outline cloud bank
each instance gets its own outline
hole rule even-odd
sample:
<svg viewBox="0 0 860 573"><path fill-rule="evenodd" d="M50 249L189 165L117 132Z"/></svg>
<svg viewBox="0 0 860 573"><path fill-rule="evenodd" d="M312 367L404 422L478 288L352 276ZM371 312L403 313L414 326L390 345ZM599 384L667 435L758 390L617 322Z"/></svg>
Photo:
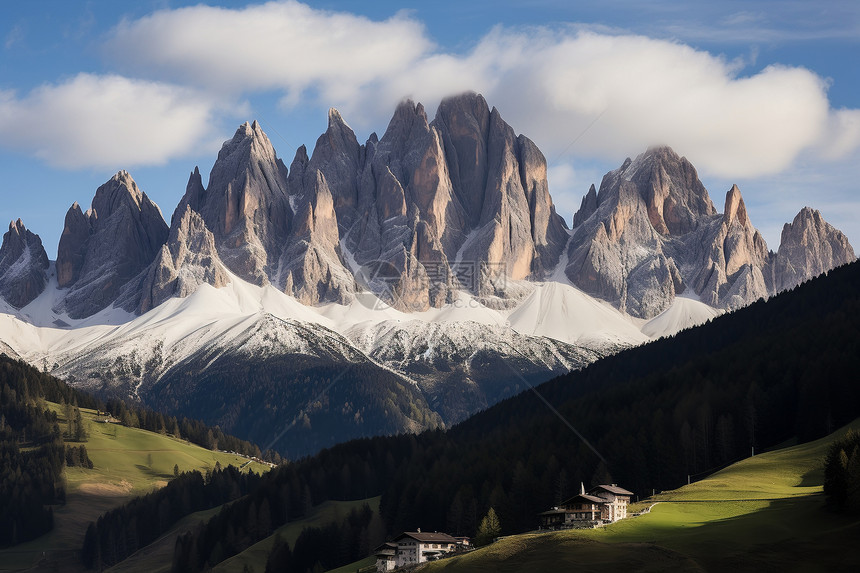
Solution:
<svg viewBox="0 0 860 573"><path fill-rule="evenodd" d="M0 92L0 145L19 150L28 150L52 166L67 168L131 166L161 164L176 156L185 154L212 134L210 128L213 104L189 88L113 75L102 76L82 73L60 84L46 84L21 97L12 92Z"/></svg>
<svg viewBox="0 0 860 573"><path fill-rule="evenodd" d="M232 9L203 6L161 10L139 19L121 21L103 43L105 57L123 76L81 75L66 83L44 87L22 98L6 93L0 101L0 136L15 139L48 161L66 167L112 163L155 164L187 152L208 136L215 100L236 102L276 92L287 112L297 112L302 106L339 107L352 126L369 129L384 126L397 102L409 96L432 109L442 97L470 89L481 92L516 129L535 140L551 161L562 153L611 160L638 153L651 144L670 144L705 172L721 177L754 177L782 172L803 153L830 161L845 157L860 147L860 110L833 110L827 97L827 81L808 69L775 65L751 72L740 63L680 43L631 34L601 33L580 27L494 28L464 53L450 53L434 44L422 23L402 12L380 22L350 13L321 10L290 0ZM41 128L24 119L40 118ZM18 133L26 125L31 133Z"/></svg>

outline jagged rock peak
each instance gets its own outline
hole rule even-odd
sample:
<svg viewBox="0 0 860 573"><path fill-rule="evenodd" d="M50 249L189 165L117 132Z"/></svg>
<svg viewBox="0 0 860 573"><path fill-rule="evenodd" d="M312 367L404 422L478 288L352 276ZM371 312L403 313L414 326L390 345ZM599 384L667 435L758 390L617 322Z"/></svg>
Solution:
<svg viewBox="0 0 860 573"><path fill-rule="evenodd" d="M217 288L224 286L230 282L229 274L218 257L214 236L207 228L203 218L187 204L183 213L175 212L167 243L162 246L155 260L144 274L141 284L139 302L135 292L130 293L124 307L142 314L173 297L185 297L193 293L202 284L207 283Z"/></svg>
<svg viewBox="0 0 860 573"><path fill-rule="evenodd" d="M597 194L594 184L592 184L587 193L583 198L579 210L574 214L573 221L573 227L575 228L590 217L597 209L598 205Z"/></svg>
<svg viewBox="0 0 860 573"><path fill-rule="evenodd" d="M241 168L245 158L253 157L259 159L275 161L276 156L275 151L269 139L255 119L252 123L246 122L239 126L232 138L224 142L218 156L216 163L226 164L236 169Z"/></svg>
<svg viewBox="0 0 860 573"><path fill-rule="evenodd" d="M842 232L825 221L820 212L809 207L804 207L795 217L792 222L785 225L782 232L780 245L774 265L774 282L776 291L791 288L809 279L840 265L856 260L854 251L847 238Z"/></svg>
<svg viewBox="0 0 860 573"><path fill-rule="evenodd" d="M63 230L59 242L56 266L58 286L62 288L68 287L78 279L86 247L92 229L88 215L84 214L76 200L69 209L65 217Z"/></svg>
<svg viewBox="0 0 860 573"><path fill-rule="evenodd" d="M428 119L423 105L410 99L404 99L397 106L380 142L386 146L390 151L398 151L403 152L410 139L414 138L414 132L416 128L421 134L429 131Z"/></svg>
<svg viewBox="0 0 860 573"><path fill-rule="evenodd" d="M151 263L167 239L169 229L158 206L142 192L127 171L120 171L96 190L91 208L83 214L76 202L67 212L64 229L60 241L56 266L59 287L70 289L55 311L67 313L71 318L85 318L116 302L123 288Z"/></svg>
<svg viewBox="0 0 860 573"><path fill-rule="evenodd" d="M48 258L40 238L28 230L20 218L10 223L8 232L4 234L0 252L0 296L14 307L19 308L27 305L43 291L47 282L46 272L49 266Z"/></svg>
<svg viewBox="0 0 860 573"><path fill-rule="evenodd" d="M423 118L426 123L427 120L427 115L424 107L421 102L416 103L415 101L410 98L405 98L396 106L393 118L404 117L412 117Z"/></svg>
<svg viewBox="0 0 860 573"><path fill-rule="evenodd" d="M440 103L436 117L450 117L455 110L470 115L475 118L479 118L488 117L491 112L488 104L485 98L480 94L473 91L468 91L456 95L445 97ZM496 111L494 106L493 111Z"/></svg>
<svg viewBox="0 0 860 573"><path fill-rule="evenodd" d="M749 222L744 202L739 189L737 185L733 185L731 189L727 192L726 197L724 213L724 221L728 226L736 219L742 226L746 226Z"/></svg>
<svg viewBox="0 0 860 573"><path fill-rule="evenodd" d="M335 107L330 107L328 113L328 126L331 130L331 128L337 126L344 126L349 128L349 126L344 119L341 113Z"/></svg>
<svg viewBox="0 0 860 573"><path fill-rule="evenodd" d="M89 218L105 218L109 216L123 205L128 205L131 209L140 210L144 208L145 195L139 188L134 180L126 170L120 170L105 183L97 189L89 214ZM152 206L158 207L150 202Z"/></svg>
<svg viewBox="0 0 860 573"><path fill-rule="evenodd" d="M620 170L620 177L635 184L646 205L650 222L656 231L662 235L678 236L694 230L700 218L716 214L716 210L704 186L699 179L695 167L684 157L680 156L669 146L660 146L651 148L631 162L626 161Z"/></svg>
<svg viewBox="0 0 860 573"><path fill-rule="evenodd" d="M22 236L26 230L26 229L21 218L16 219L18 220L11 220L9 224L9 232L14 232L15 236Z"/></svg>

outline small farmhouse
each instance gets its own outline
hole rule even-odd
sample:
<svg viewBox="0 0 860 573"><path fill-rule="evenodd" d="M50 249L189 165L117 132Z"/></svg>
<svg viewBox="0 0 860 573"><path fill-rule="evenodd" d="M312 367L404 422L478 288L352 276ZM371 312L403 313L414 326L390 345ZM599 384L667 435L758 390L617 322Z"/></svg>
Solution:
<svg viewBox="0 0 860 573"><path fill-rule="evenodd" d="M390 571L405 566L418 564L437 559L443 555L469 546L469 538L453 537L445 533L423 533L420 529L416 532L405 532L378 547L375 552L378 572Z"/></svg>
<svg viewBox="0 0 860 573"><path fill-rule="evenodd" d="M582 484L580 493L566 500L559 505L539 514L542 527L551 528L565 528L592 527L604 523L610 523L627 517L627 508L633 493L614 484L597 486L586 492Z"/></svg>

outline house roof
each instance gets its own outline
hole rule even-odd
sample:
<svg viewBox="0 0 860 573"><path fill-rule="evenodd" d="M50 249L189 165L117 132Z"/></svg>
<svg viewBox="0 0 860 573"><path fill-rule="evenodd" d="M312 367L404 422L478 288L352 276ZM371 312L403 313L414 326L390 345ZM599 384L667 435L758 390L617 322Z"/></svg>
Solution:
<svg viewBox="0 0 860 573"><path fill-rule="evenodd" d="M374 555L395 555L397 547L397 544L392 542L385 542L377 547L374 551Z"/></svg>
<svg viewBox="0 0 860 573"><path fill-rule="evenodd" d="M588 492L593 492L599 490L603 490L617 495L630 496L634 496L633 492L631 492L614 484L610 485L598 485L593 488Z"/></svg>
<svg viewBox="0 0 860 573"><path fill-rule="evenodd" d="M378 546L374 551L375 556L383 556L390 557L396 555L397 544L390 542L386 542Z"/></svg>
<svg viewBox="0 0 860 573"><path fill-rule="evenodd" d="M405 537L409 537L423 543L457 543L457 539L445 533L431 532L404 532L393 539L397 541Z"/></svg>
<svg viewBox="0 0 860 573"><path fill-rule="evenodd" d="M578 501L598 504L602 504L608 502L605 499L595 496L587 494L578 494L564 501L561 505L568 505Z"/></svg>

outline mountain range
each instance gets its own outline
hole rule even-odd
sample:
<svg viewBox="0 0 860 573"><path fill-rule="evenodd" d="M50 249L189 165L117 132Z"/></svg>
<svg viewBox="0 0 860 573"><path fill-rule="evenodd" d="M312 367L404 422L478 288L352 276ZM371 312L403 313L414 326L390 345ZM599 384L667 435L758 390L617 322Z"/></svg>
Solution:
<svg viewBox="0 0 860 573"><path fill-rule="evenodd" d="M334 108L310 158L302 145L288 169L257 122L243 124L221 149L205 185L196 167L169 222L125 170L98 188L87 211L74 202L67 214L55 261L50 261L40 239L19 220L11 224L0 248L0 351L11 352L81 387L134 398L161 409L191 415L265 445L284 427L293 433L276 448L298 456L351 437L449 425L553 375L583 366L602 356L693 325L774 294L856 258L846 237L807 206L783 230L779 249L773 253L750 221L738 187L727 191L723 211L719 214L691 163L667 147L652 148L608 174L586 193L569 229L555 208L548 189L546 159L531 139L517 134L481 96L472 93L444 99L431 122L421 104L401 102L381 139L373 133L363 145Z"/></svg>

